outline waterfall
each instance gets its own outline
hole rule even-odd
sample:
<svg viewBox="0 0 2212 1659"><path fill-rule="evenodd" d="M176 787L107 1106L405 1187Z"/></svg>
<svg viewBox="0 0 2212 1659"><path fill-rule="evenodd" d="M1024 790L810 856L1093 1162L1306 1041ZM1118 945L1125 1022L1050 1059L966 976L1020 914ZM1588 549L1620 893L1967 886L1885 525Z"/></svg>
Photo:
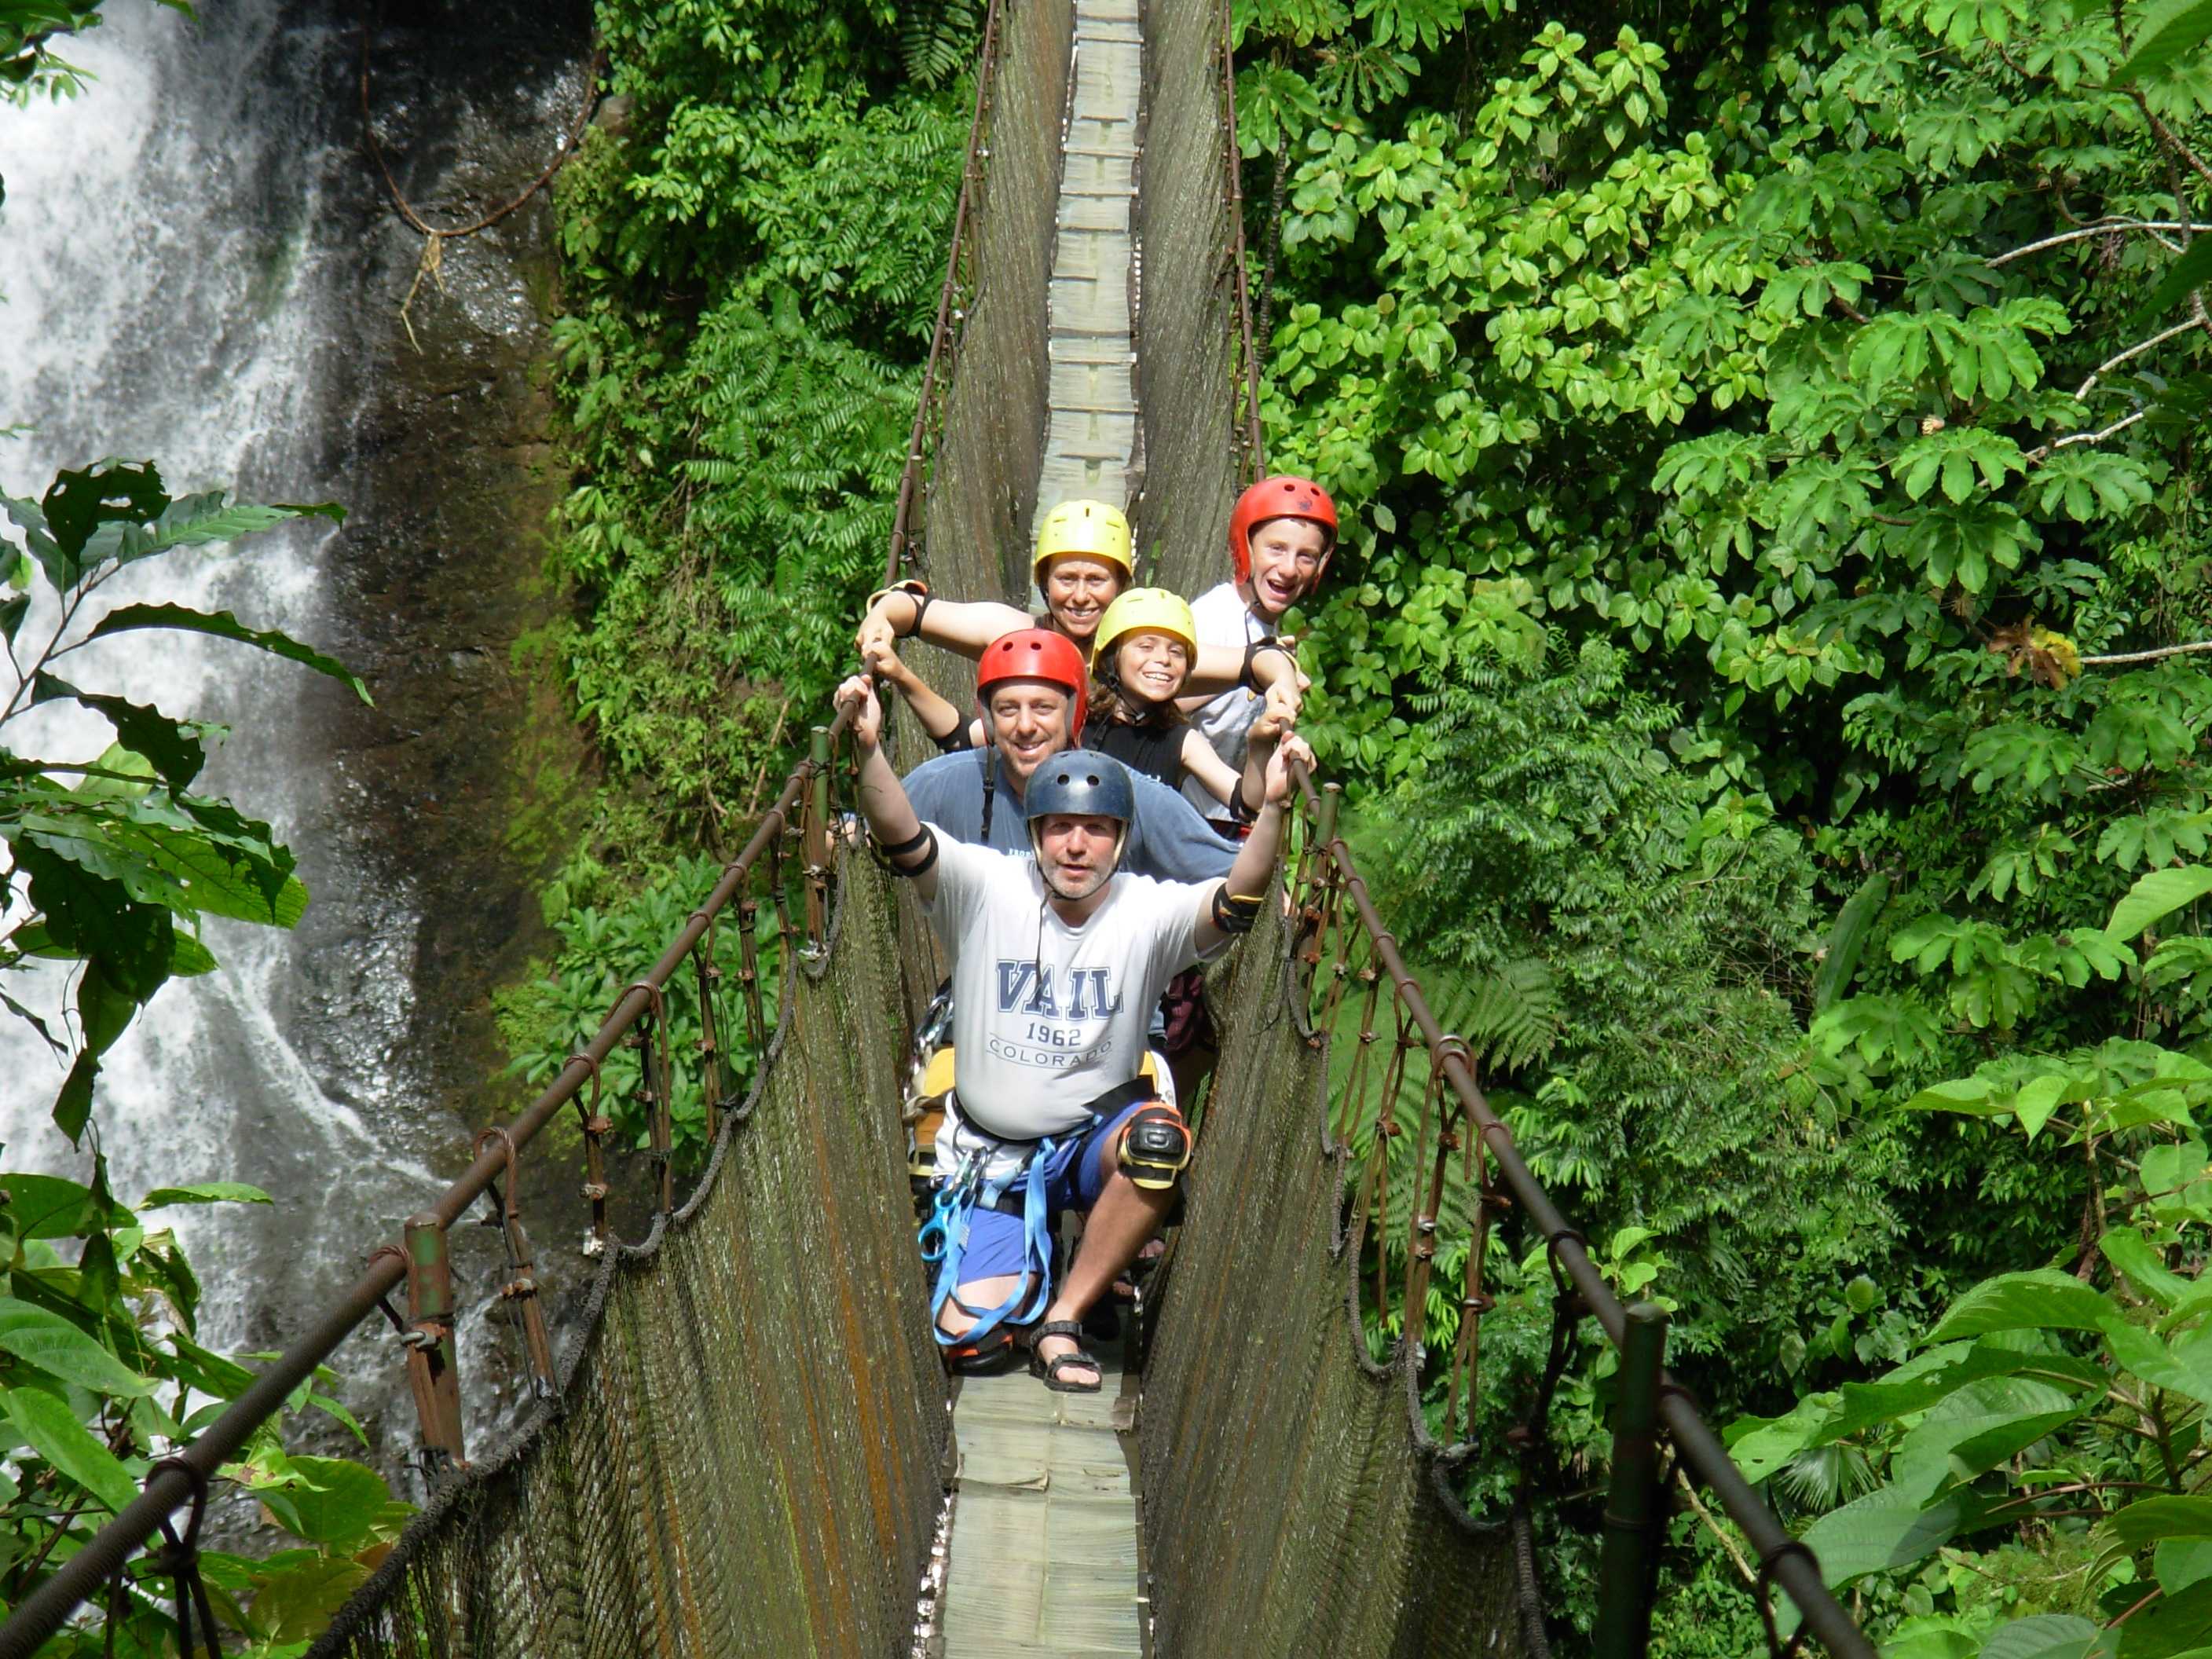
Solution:
<svg viewBox="0 0 2212 1659"><path fill-rule="evenodd" d="M234 728L198 787L272 823L297 855L313 902L295 933L211 921L205 933L222 970L167 985L107 1055L94 1113L118 1198L181 1180L246 1180L272 1194L273 1207L173 1210L208 1293L202 1336L219 1345L276 1346L359 1270L362 1256L466 1162L465 1077L438 1075L426 973L462 975L449 935L458 910L523 907L437 843L446 809L429 784L501 738L461 714L427 736L408 696L482 671L410 607L415 587L390 578L391 545L408 535L404 503L452 480L418 481L392 459L395 384L462 365L484 384L538 349L538 325L512 253L480 239L446 258L455 294L417 301L426 368L402 368L395 309L420 245L396 222L359 149L358 30L348 8L270 0L228 0L193 22L151 4L112 7L105 25L61 44L94 80L75 101L0 110L0 423L31 428L0 444L0 485L35 496L57 470L111 455L158 462L171 493L227 485L243 499L343 501L354 514L343 530L317 520L210 552L181 550L131 568L101 591L79 629L114 604L168 599L286 631L349 660L380 691L374 714L308 671L231 643L180 635L129 635L70 658L72 682ZM484 38L381 64L395 110L434 113L445 142L416 186L430 191L506 142L532 176L580 93L579 30L544 46L544 27L503 59L484 49L534 27L520 6L490 6L435 23ZM84 1176L88 1164L46 1121L64 1072L20 1022L0 1018L0 1167ZM101 721L50 707L9 728L19 753L86 759L111 740ZM9 991L51 1015L64 998L64 974L9 975ZM426 80L483 76L481 109ZM20 639L34 650L53 623L35 609ZM512 574L480 546L486 588ZM388 757L447 744L411 772ZM469 649L503 662L505 640Z"/></svg>

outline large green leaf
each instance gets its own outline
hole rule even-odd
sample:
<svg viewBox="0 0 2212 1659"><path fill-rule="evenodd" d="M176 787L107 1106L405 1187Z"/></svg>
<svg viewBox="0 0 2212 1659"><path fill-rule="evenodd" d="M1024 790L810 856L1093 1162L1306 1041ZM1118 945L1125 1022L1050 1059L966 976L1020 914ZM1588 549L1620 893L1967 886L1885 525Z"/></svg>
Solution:
<svg viewBox="0 0 2212 1659"><path fill-rule="evenodd" d="M1803 1535L1802 1541L1817 1554L1826 1585L1836 1589L1870 1572L1916 1563L1949 1540L1966 1521L1969 1512L1966 1502L1957 1495L1925 1508L1893 1487L1886 1486L1824 1515Z"/></svg>
<svg viewBox="0 0 2212 1659"><path fill-rule="evenodd" d="M118 1205L102 1201L87 1188L64 1178L21 1172L0 1173L0 1189L6 1191L17 1237L28 1240L79 1237L103 1228L132 1224L132 1213Z"/></svg>
<svg viewBox="0 0 2212 1659"><path fill-rule="evenodd" d="M347 1460L295 1455L288 1461L292 1472L301 1478L297 1485L258 1488L256 1494L285 1528L311 1542L341 1547L365 1537L391 1495L385 1480L372 1469Z"/></svg>
<svg viewBox="0 0 2212 1659"><path fill-rule="evenodd" d="M0 1349L67 1382L106 1395L134 1397L152 1394L155 1385L120 1362L112 1352L69 1320L15 1297L0 1296Z"/></svg>
<svg viewBox="0 0 2212 1659"><path fill-rule="evenodd" d="M58 547L82 568L86 544L103 524L143 523L157 517L171 502L154 464L105 460L82 471L60 471L41 501L47 526Z"/></svg>
<svg viewBox="0 0 2212 1659"><path fill-rule="evenodd" d="M2120 1312L2107 1295L2057 1269L2040 1269L2000 1276L1974 1286L1955 1301L1926 1340L1932 1344L2002 1330L2037 1328L2097 1331Z"/></svg>
<svg viewBox="0 0 2212 1659"><path fill-rule="evenodd" d="M119 1511L138 1495L139 1486L108 1448L88 1431L66 1403L55 1395L36 1389L16 1389L0 1393L0 1405L19 1437L64 1475L77 1483L112 1511Z"/></svg>
<svg viewBox="0 0 2212 1659"><path fill-rule="evenodd" d="M1879 872L1870 875L1842 908L1826 939L1821 963L1815 977L1814 995L1815 1012L1826 1012L1844 994L1855 976L1868 933L1888 899L1891 884L1888 875Z"/></svg>
<svg viewBox="0 0 2212 1659"><path fill-rule="evenodd" d="M29 838L8 835L18 868L28 876L30 902L42 916L54 945L79 957L100 958L113 980L142 1003L150 997L168 975L175 938L170 911L164 906L136 902L121 883L100 876Z"/></svg>
<svg viewBox="0 0 2212 1659"><path fill-rule="evenodd" d="M2197 1287L2197 1282L2177 1273L2166 1266L2160 1252L2135 1229L2123 1227L2108 1231L2099 1241L2100 1250L2109 1262L2140 1291L2155 1298L2163 1308L2171 1310Z"/></svg>
<svg viewBox="0 0 2212 1659"><path fill-rule="evenodd" d="M1900 1443L1892 1461L1892 1488L1924 1502L1954 1480L1971 1480L2078 1418L2085 1407L2071 1394L2039 1378L1998 1376L1973 1381L1932 1405Z"/></svg>
<svg viewBox="0 0 2212 1659"><path fill-rule="evenodd" d="M181 546L197 546L232 541L305 516L320 516L342 524L346 514L339 504L225 504L225 492L218 490L179 498L168 503L149 524L123 523L102 527L89 541L82 559L87 568L108 556L126 563Z"/></svg>
<svg viewBox="0 0 2212 1659"><path fill-rule="evenodd" d="M204 767L206 756L198 724L173 720L151 707L132 703L118 696L84 692L52 675L41 672L33 677L33 704L60 699L70 699L105 717L112 726L123 745L147 760L173 788L187 787Z"/></svg>
<svg viewBox="0 0 2212 1659"><path fill-rule="evenodd" d="M2212 1333L2198 1331L2176 1340L2165 1339L2116 1318L2104 1327L2105 1340L2117 1363L2145 1382L2205 1404L2212 1404Z"/></svg>
<svg viewBox="0 0 2212 1659"><path fill-rule="evenodd" d="M171 1206L229 1202L268 1204L274 1202L270 1195L257 1187L240 1182L215 1182L160 1188L149 1194L138 1206L144 1211Z"/></svg>
<svg viewBox="0 0 2212 1659"><path fill-rule="evenodd" d="M2212 1638L2212 1578L2189 1584L2178 1592L2154 1602L2119 1627L2118 1659L2180 1659Z"/></svg>
<svg viewBox="0 0 2212 1659"><path fill-rule="evenodd" d="M2212 1496L2159 1495L2139 1499L2112 1515L2100 1524L2109 1542L2130 1553L2149 1547L2165 1540L2180 1538L2212 1538Z"/></svg>
<svg viewBox="0 0 2212 1659"><path fill-rule="evenodd" d="M2212 36L2212 0L2169 0L2166 4L2154 8L2139 29L2133 52L2109 78L2108 86L2124 88L2145 76L2155 76Z"/></svg>
<svg viewBox="0 0 2212 1659"><path fill-rule="evenodd" d="M2097 1634L2097 1627L2088 1620L2072 1614L2039 1614L2013 1621L1994 1632L1978 1650L1978 1659L2083 1659Z"/></svg>
<svg viewBox="0 0 2212 1659"><path fill-rule="evenodd" d="M191 916L204 913L286 928L295 925L308 900L305 886L290 876L291 854L266 838L267 826L250 825L258 835L210 830L194 810L191 799L155 795L135 799L33 799L21 813L9 838L45 849L122 887L131 898Z"/></svg>
<svg viewBox="0 0 2212 1659"><path fill-rule="evenodd" d="M2174 911L2212 892L2212 866L2177 866L2148 872L2138 879L2116 906L2105 930L2112 938L2122 939L2130 939ZM2206 238L2205 244L2212 247L2212 237Z"/></svg>
<svg viewBox="0 0 2212 1659"><path fill-rule="evenodd" d="M198 633L243 643L299 663L348 685L365 705L374 703L366 684L340 663L278 630L252 630L228 611L207 613L174 604L125 605L108 614L87 635L85 642L128 631L147 629L166 629Z"/></svg>

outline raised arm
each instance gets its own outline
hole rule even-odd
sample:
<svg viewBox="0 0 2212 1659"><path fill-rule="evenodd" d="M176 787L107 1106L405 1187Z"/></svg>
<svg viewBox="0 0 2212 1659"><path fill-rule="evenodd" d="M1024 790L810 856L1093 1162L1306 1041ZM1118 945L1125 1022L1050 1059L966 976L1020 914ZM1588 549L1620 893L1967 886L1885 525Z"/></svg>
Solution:
<svg viewBox="0 0 2212 1659"><path fill-rule="evenodd" d="M1182 763L1188 775L1217 800L1234 811L1232 802L1241 782L1237 773L1221 758L1204 736L1194 728L1185 727L1181 751Z"/></svg>
<svg viewBox="0 0 2212 1659"><path fill-rule="evenodd" d="M1311 750L1288 731L1296 712L1296 702L1287 688L1279 684L1269 689L1265 705L1248 731L1246 762L1237 786L1243 811L1255 817L1266 798L1269 769L1279 745L1286 742L1296 746L1291 751L1311 765Z"/></svg>
<svg viewBox="0 0 2212 1659"><path fill-rule="evenodd" d="M1283 751L1279 746L1267 771L1267 798L1224 883L1202 890L1194 937L1201 953L1210 952L1230 937L1249 931L1257 915L1281 848L1289 781Z"/></svg>
<svg viewBox="0 0 2212 1659"><path fill-rule="evenodd" d="M1282 689L1289 699L1290 711L1294 716L1310 682L1286 647L1276 642L1261 641L1242 650L1225 646L1201 645L1177 706L1194 713L1224 690L1243 685L1262 693Z"/></svg>
<svg viewBox="0 0 2212 1659"><path fill-rule="evenodd" d="M916 586L884 590L875 596L856 635L856 647L865 660L872 649L901 638L917 637L978 659L985 647L1004 634L1035 625L1029 614L995 602L951 602L933 599Z"/></svg>
<svg viewBox="0 0 2212 1659"><path fill-rule="evenodd" d="M860 764L859 784L860 805L877 842L894 867L914 881L917 895L926 904L934 898L937 886L937 849L932 837L924 830L900 781L881 749L883 711L871 681L864 675L846 680L836 693L839 705L857 704L852 734Z"/></svg>
<svg viewBox="0 0 2212 1659"><path fill-rule="evenodd" d="M958 708L934 690L901 659L888 642L872 645L865 655L868 667L876 676L895 686L928 734L941 750L953 750L973 744L954 739L962 737L968 719Z"/></svg>

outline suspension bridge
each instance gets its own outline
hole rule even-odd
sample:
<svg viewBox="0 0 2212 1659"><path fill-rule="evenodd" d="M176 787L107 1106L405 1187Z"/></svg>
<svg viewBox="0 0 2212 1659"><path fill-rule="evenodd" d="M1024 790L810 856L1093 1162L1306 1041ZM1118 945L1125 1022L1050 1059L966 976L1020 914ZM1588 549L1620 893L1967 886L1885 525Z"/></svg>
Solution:
<svg viewBox="0 0 2212 1659"><path fill-rule="evenodd" d="M912 901L842 826L852 768L833 720L685 926L526 1111L479 1138L477 1160L234 1404L149 1475L143 1495L17 1607L0 1632L0 1659L30 1656L150 1546L185 1606L199 1510L216 1473L357 1326L392 1313L435 1486L427 1507L312 1650L320 1656L1123 1655L1549 1655L1529 1515L1552 1394L1585 1320L1622 1353L1595 1650L1608 1656L1645 1650L1665 1452L1749 1542L1771 1652L1875 1653L1664 1368L1658 1310L1621 1304L1485 1102L1467 1046L1438 1026L1336 830L1334 788L1303 775L1294 846L1273 903L1209 988L1224 1040L1180 1226L1105 1395L1075 1404L1019 1377L969 1381L951 1398L927 1328L902 1123L911 1030L937 976ZM952 596L1025 598L1033 517L1072 495L1127 504L1145 579L1188 592L1211 584L1232 497L1264 465L1235 136L1229 12L1215 0L992 0L945 282L887 554L887 580L920 573ZM536 1406L506 1446L468 1462L447 1233L490 1194L507 1230ZM531 1291L514 1173L542 1130L572 1114L581 1131L599 1255L579 1332L556 1356ZM1518 1421L1488 1420L1479 1386L1486 1239L1498 1226L1547 1251L1558 1289L1550 1351ZM605 1061L629 1044L653 1138L649 1230L626 1243L607 1228ZM667 990L682 977L702 1010L710 1161L681 1202L672 1171ZM1371 1358L1363 1316L1380 1305L1422 1309L1440 1287L1461 1309L1439 1438L1424 1412L1419 1341ZM1480 1448L1517 1445L1524 1488L1503 1514L1471 1515L1459 1479ZM1474 1237L1461 1283L1435 1285L1437 1225L1453 1170ZM741 1028L763 1059L742 1099L726 1058ZM733 929L744 966L726 975L717 941ZM922 665L964 703L955 668ZM1402 1251L1363 1250L1401 1228Z"/></svg>

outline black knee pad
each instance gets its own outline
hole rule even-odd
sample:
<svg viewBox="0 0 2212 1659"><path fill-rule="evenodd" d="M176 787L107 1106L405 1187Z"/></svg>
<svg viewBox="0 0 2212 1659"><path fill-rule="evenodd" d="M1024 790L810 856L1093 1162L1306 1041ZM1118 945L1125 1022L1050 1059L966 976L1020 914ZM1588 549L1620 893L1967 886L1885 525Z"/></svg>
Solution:
<svg viewBox="0 0 2212 1659"><path fill-rule="evenodd" d="M1177 1111L1158 1101L1140 1108L1127 1122L1121 1138L1119 1156L1120 1166L1137 1186L1156 1192L1176 1189L1190 1159L1191 1146L1189 1133Z"/></svg>

